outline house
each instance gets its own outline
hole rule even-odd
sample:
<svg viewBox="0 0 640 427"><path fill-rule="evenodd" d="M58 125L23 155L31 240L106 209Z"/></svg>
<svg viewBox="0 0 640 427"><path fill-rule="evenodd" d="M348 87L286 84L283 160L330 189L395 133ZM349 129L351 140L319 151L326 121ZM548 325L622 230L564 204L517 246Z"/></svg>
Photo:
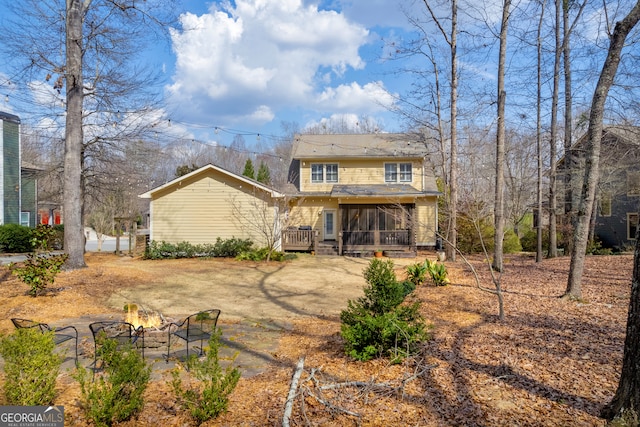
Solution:
<svg viewBox="0 0 640 427"><path fill-rule="evenodd" d="M0 194L2 197L2 203L0 206L0 224L21 224L21 186L20 117L3 112L0 112Z"/></svg>
<svg viewBox="0 0 640 427"><path fill-rule="evenodd" d="M279 228L281 213L279 201L284 200L284 195L254 180L231 172L219 167L209 164L138 196L150 200L150 239L158 242L163 241L176 244L184 241L195 244L215 243L217 238L226 239L235 238L250 239L258 246L263 247L273 244L277 249L279 244Z"/></svg>
<svg viewBox="0 0 640 427"><path fill-rule="evenodd" d="M600 174L596 195L597 205L592 219L593 234L605 247L623 250L635 244L635 234L638 223L638 213L640 209L640 127L630 126L606 126L603 130L600 160ZM581 195L581 188L584 174L587 134L585 134L571 147L572 159L569 169L564 167L566 158L561 159L558 166L560 207L564 207L564 213L559 220L569 223L573 214L577 210Z"/></svg>
<svg viewBox="0 0 640 427"><path fill-rule="evenodd" d="M287 191L288 207L286 222L283 226L283 246L285 250L311 249L320 254L369 255L375 250L383 250L393 256L414 256L418 247L435 247L437 226L437 199L440 195L424 144L404 134L295 135L289 178L292 188Z"/></svg>
<svg viewBox="0 0 640 427"><path fill-rule="evenodd" d="M25 226L34 227L38 224L38 179L41 169L35 166L23 161L21 168L21 182L20 187L21 209L20 223Z"/></svg>

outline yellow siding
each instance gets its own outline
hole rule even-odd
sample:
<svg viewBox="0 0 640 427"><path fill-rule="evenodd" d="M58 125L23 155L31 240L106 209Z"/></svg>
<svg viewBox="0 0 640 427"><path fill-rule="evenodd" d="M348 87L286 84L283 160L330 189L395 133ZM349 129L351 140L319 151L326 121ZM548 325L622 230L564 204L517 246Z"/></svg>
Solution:
<svg viewBox="0 0 640 427"><path fill-rule="evenodd" d="M336 210L336 216L338 213L338 204L337 200L332 200L328 198L310 198L308 197L294 202L289 207L289 214L285 226L292 226L296 227L310 225L314 230L318 230L320 239L324 239L323 233L324 227L324 217L322 214L324 209L332 209ZM335 226L338 226L337 219Z"/></svg>
<svg viewBox="0 0 640 427"><path fill-rule="evenodd" d="M408 184L419 190L423 190L424 184L422 181L422 162L408 159L356 159L352 160L338 159L324 159L321 161L311 161L305 160L300 162L300 188L301 192L330 192L333 186L337 184L342 185L367 184L385 184L384 175L384 164L389 162L396 163L406 163L411 162L413 165L412 182L404 182L401 184ZM329 164L338 164L338 183L311 183L311 165L316 163Z"/></svg>
<svg viewBox="0 0 640 427"><path fill-rule="evenodd" d="M273 220L275 208L263 202L263 196L256 197L252 186L223 174L212 171L207 171L177 184L153 196L151 212L152 220L151 239L157 241L166 241L172 243L187 241L193 244L214 243L218 237L222 239L237 238L250 238L257 246L264 246L265 238L250 223L251 217L239 218L238 208L255 216L255 220Z"/></svg>
<svg viewBox="0 0 640 427"><path fill-rule="evenodd" d="M437 198L433 197L429 198L423 199L416 201L416 212L415 212L418 222L416 229L416 242L418 246L435 246L435 235L436 231L434 228L437 223Z"/></svg>

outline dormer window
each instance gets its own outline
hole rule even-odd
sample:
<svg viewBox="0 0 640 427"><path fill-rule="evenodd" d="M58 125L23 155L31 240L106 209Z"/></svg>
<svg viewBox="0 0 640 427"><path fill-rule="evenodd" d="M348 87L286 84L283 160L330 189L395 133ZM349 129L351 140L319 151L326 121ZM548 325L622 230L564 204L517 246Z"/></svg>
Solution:
<svg viewBox="0 0 640 427"><path fill-rule="evenodd" d="M338 183L338 164L311 164L311 183Z"/></svg>
<svg viewBox="0 0 640 427"><path fill-rule="evenodd" d="M385 169L385 183L408 182L412 182L412 163L387 163L384 165Z"/></svg>

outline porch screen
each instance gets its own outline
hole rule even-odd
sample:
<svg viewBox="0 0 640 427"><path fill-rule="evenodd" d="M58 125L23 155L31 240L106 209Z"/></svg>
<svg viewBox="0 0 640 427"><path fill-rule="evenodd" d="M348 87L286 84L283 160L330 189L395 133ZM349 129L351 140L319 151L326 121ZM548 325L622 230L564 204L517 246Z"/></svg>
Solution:
<svg viewBox="0 0 640 427"><path fill-rule="evenodd" d="M345 244L360 245L408 244L408 233L410 226L409 218L413 209L413 205L404 205L400 207L396 205L343 205L341 210L342 214L342 226Z"/></svg>

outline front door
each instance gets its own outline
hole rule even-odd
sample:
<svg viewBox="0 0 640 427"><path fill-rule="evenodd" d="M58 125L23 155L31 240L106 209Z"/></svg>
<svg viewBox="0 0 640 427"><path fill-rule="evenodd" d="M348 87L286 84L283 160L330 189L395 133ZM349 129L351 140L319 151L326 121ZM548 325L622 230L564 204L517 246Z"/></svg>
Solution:
<svg viewBox="0 0 640 427"><path fill-rule="evenodd" d="M322 212L324 212L324 240L335 240L336 238L335 224L336 220L336 210L330 210L326 209Z"/></svg>

